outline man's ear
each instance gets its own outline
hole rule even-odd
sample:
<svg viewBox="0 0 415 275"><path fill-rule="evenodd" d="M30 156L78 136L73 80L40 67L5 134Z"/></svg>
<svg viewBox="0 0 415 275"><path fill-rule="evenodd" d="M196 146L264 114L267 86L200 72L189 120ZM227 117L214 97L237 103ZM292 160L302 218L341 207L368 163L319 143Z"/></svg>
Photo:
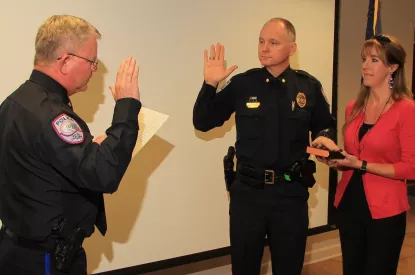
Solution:
<svg viewBox="0 0 415 275"><path fill-rule="evenodd" d="M292 42L290 49L289 55L292 56L296 53L297 48L297 44L296 42Z"/></svg>
<svg viewBox="0 0 415 275"><path fill-rule="evenodd" d="M61 73L64 75L68 74L69 66L70 56L66 54L59 58L58 63L59 68Z"/></svg>

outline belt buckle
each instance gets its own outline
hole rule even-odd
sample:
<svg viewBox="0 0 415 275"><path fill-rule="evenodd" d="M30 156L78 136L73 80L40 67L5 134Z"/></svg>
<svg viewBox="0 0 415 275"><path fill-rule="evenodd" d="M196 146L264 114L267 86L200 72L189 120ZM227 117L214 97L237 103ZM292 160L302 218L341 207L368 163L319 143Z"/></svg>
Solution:
<svg viewBox="0 0 415 275"><path fill-rule="evenodd" d="M275 174L276 173L272 170L265 170L264 177L264 183L267 184L274 184Z"/></svg>

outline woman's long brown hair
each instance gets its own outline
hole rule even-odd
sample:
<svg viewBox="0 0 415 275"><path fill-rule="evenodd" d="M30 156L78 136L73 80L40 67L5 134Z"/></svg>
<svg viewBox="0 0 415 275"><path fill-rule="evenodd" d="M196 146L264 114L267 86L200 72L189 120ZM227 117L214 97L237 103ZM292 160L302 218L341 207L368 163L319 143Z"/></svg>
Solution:
<svg viewBox="0 0 415 275"><path fill-rule="evenodd" d="M398 67L392 76L394 82L393 84L391 97L395 102L404 99L412 99L412 94L408 87L406 82L404 65L405 63L406 53L402 46L394 37L382 35L380 39L373 38L365 41L361 50L361 57L363 58L369 56L373 48L376 50L381 61L387 66L397 64ZM370 88L362 84L359 94L358 94L350 116L346 121L343 127L343 134L344 134L346 127L362 112L370 94Z"/></svg>

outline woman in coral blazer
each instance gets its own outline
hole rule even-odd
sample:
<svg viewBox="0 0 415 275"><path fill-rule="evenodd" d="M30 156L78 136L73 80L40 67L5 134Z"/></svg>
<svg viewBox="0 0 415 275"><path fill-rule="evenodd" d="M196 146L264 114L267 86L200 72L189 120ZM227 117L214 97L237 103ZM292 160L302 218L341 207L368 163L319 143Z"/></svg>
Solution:
<svg viewBox="0 0 415 275"><path fill-rule="evenodd" d="M361 50L363 83L357 98L348 104L346 111L346 121L343 128L344 141L343 160L320 160L332 167L342 171L342 176L337 188L335 198L342 251L344 275L395 275L405 234L406 224L406 211L409 209L406 180L415 178L415 105L412 99L412 95L406 84L404 67L406 54L403 48L394 37L380 35L366 41ZM329 140L321 138L311 145L318 147L325 147L331 150L342 150Z"/></svg>

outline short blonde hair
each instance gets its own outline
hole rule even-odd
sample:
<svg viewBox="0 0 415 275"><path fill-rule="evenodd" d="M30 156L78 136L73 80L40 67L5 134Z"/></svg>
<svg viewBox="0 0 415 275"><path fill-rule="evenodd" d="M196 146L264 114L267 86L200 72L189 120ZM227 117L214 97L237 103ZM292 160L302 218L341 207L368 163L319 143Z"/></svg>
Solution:
<svg viewBox="0 0 415 275"><path fill-rule="evenodd" d="M297 41L296 40L296 31L294 25L288 20L284 18L278 17L274 17L276 18L272 18L265 23L266 24L273 22L281 22L284 26L286 30L287 33L293 42Z"/></svg>
<svg viewBox="0 0 415 275"><path fill-rule="evenodd" d="M55 15L50 17L39 27L35 42L35 54L34 63L35 65L46 64L53 62L58 58L59 51L65 50L69 52L72 51L81 46L89 39L93 37L100 39L101 35L97 29L85 20L71 15Z"/></svg>

